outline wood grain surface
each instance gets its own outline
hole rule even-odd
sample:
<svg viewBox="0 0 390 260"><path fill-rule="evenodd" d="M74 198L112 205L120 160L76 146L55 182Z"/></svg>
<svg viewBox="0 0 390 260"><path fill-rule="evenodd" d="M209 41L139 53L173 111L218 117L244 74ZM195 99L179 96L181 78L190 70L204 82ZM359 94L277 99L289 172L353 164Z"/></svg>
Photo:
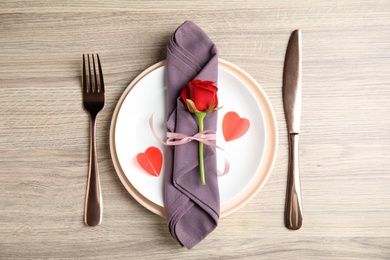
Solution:
<svg viewBox="0 0 390 260"><path fill-rule="evenodd" d="M390 1L378 1L256 0L204 1L21 1L0 1L0 258L5 259L231 259L390 259ZM144 69L165 58L167 43L171 34L184 20L192 20L205 30L218 47L219 56L242 68L258 81L270 99L276 114L279 131L279 143L276 164L266 185L250 203L237 212L221 220L217 229L191 251L181 248L170 236L164 219L151 213L136 202L121 184L113 166L109 149L109 131L112 115L119 98L130 82ZM302 119L300 143L301 177L304 211L304 224L300 231L291 231L284 227L283 218L287 171L287 135L282 102L282 74L285 51L290 33L297 28L302 29L303 47L303 76ZM83 209L88 167L89 131L88 115L82 109L80 79L82 53L100 53L106 84L106 107L97 118L98 153L104 204L103 224L93 229L83 224Z"/></svg>

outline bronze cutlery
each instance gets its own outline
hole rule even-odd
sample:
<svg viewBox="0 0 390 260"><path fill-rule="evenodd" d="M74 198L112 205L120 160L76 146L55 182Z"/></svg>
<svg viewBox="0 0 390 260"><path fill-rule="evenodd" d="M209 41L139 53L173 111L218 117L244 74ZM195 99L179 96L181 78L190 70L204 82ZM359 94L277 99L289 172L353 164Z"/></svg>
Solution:
<svg viewBox="0 0 390 260"><path fill-rule="evenodd" d="M301 197L299 159L299 151L298 146L300 127L301 105L301 90L302 86L301 81L301 30L295 30L290 37L286 53L284 66L283 85L283 92L284 108L288 132L289 148L289 157L288 174L285 209L285 224L287 228L294 230L300 229L302 225L303 217L302 201Z"/></svg>
<svg viewBox="0 0 390 260"><path fill-rule="evenodd" d="M99 55L96 53L97 64L98 70L96 69L95 56L87 54L86 57L83 53L82 84L82 90L83 104L84 108L90 117L90 153L89 168L85 204L84 221L87 226L95 226L100 224L102 220L103 209L102 200L102 195L99 175L97 154L96 147L96 119L99 112L103 109L105 102L105 93L103 75Z"/></svg>

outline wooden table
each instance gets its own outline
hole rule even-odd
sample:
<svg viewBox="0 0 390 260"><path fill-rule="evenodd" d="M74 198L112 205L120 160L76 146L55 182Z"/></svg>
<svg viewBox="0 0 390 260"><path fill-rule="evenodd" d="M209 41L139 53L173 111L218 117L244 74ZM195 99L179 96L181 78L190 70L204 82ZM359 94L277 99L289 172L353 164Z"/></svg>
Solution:
<svg viewBox="0 0 390 260"><path fill-rule="evenodd" d="M309 1L284 1L280 0L254 1L83 1L22 1L10 0L0 2L0 259L28 258L182 259L390 259L390 6L390 1ZM279 142L276 162L269 180L257 196L242 209L221 220L217 229L191 251L182 248L171 239L164 219L143 208L124 188L114 169L109 150L109 131L112 114L120 96L131 81L144 69L165 58L168 38L184 20L192 20L206 31L218 47L220 56L245 70L259 82L271 101L277 118ZM303 100L301 134L301 179L304 209L304 224L300 231L291 231L284 227L283 218L287 171L287 136L281 92L284 56L290 32L299 27L303 32ZM82 221L88 164L89 132L88 116L82 109L80 84L81 53L100 52L106 81L106 107L98 118L98 148L104 204L104 220L99 227L87 228Z"/></svg>

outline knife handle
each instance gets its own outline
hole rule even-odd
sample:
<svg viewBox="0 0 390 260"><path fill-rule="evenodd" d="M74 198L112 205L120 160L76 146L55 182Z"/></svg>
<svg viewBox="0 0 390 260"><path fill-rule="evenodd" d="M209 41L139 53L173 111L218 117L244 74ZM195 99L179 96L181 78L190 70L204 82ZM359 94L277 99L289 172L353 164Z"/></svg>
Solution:
<svg viewBox="0 0 390 260"><path fill-rule="evenodd" d="M300 185L300 178L298 148L299 134L289 134L289 162L288 171L287 190L286 194L285 215L285 226L289 229L293 230L297 230L301 228L303 220L303 214L301 194Z"/></svg>

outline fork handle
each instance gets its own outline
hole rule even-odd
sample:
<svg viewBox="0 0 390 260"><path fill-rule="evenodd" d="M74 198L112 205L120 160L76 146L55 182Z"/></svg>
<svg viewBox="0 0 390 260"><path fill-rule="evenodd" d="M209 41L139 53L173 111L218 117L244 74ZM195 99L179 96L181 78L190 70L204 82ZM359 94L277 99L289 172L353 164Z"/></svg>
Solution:
<svg viewBox="0 0 390 260"><path fill-rule="evenodd" d="M99 175L98 166L96 146L96 137L95 139L96 132L96 116L91 116L90 125L90 154L89 169L87 185L85 204L84 221L87 226L95 226L100 224L102 220L103 207L102 204L102 195Z"/></svg>

